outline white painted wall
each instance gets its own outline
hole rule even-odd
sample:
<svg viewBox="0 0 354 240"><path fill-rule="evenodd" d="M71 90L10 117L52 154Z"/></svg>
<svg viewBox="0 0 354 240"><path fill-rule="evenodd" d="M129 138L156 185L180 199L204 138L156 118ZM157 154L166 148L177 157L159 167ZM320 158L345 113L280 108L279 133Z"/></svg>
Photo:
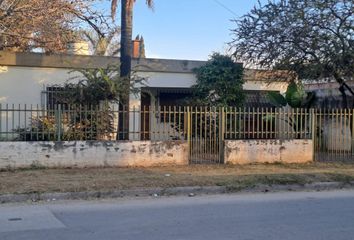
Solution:
<svg viewBox="0 0 354 240"><path fill-rule="evenodd" d="M118 141L111 142L89 141L75 141L71 142L2 142L0 145L0 169L12 168L45 167L102 167L139 167L188 165L188 143L183 141L166 141L162 142L142 141Z"/></svg>
<svg viewBox="0 0 354 240"><path fill-rule="evenodd" d="M139 76L147 79L146 83L147 87L151 87L172 88L189 88L194 84L196 83L196 78L194 74L192 73L174 73L152 72L140 72L136 74Z"/></svg>
<svg viewBox="0 0 354 240"><path fill-rule="evenodd" d="M0 69L0 103L23 104L41 104L41 93L44 85L50 85L61 84L65 83L68 79L75 76L79 76L79 72L69 74L70 69L52 68L44 68L22 67L10 67L2 66Z"/></svg>
<svg viewBox="0 0 354 240"><path fill-rule="evenodd" d="M81 75L77 72L73 72L69 74L70 69L58 68L42 68L32 67L0 66L0 103L29 104L41 104L41 93L44 85L64 84L70 77ZM190 88L196 81L196 76L192 73L184 73L148 72L138 72L136 75L148 79L145 83L147 87L174 88ZM274 83L256 82L250 81L244 84L244 90L276 90L282 92L286 91L287 84L279 82ZM137 97L131 96L132 104L133 105L139 106Z"/></svg>
<svg viewBox="0 0 354 240"><path fill-rule="evenodd" d="M313 141L304 139L281 140L277 140L225 140L225 163L230 164L242 164L265 163L308 163L313 161L313 156L314 152L313 145Z"/></svg>

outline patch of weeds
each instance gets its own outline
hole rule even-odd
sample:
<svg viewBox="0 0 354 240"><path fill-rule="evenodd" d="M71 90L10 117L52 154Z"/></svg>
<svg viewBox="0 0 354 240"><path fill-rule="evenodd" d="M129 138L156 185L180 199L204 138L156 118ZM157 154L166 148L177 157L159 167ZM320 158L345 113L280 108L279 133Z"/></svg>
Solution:
<svg viewBox="0 0 354 240"><path fill-rule="evenodd" d="M32 163L28 169L31 170L41 170L46 169L46 167L35 161L33 162Z"/></svg>
<svg viewBox="0 0 354 240"><path fill-rule="evenodd" d="M1 172L16 172L16 169L15 168L10 166L10 165L6 166L5 168L1 168L0 171Z"/></svg>
<svg viewBox="0 0 354 240"><path fill-rule="evenodd" d="M269 175L259 176L257 182L260 183L271 185L290 185L294 184L305 185L305 184L310 182L307 177L303 175L289 174L277 174L273 175Z"/></svg>
<svg viewBox="0 0 354 240"><path fill-rule="evenodd" d="M349 183L353 181L354 181L354 176L346 175L347 174L331 173L326 174L329 176L332 181L340 182L345 183Z"/></svg>

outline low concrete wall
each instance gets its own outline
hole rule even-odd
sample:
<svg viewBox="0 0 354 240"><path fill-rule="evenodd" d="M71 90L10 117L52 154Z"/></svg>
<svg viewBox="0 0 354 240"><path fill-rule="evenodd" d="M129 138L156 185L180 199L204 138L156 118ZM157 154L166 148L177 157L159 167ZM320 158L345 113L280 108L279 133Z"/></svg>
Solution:
<svg viewBox="0 0 354 240"><path fill-rule="evenodd" d="M277 162L286 163L305 163L313 161L313 145L312 140L226 140L225 143L225 163L238 164L261 163L273 163Z"/></svg>
<svg viewBox="0 0 354 240"><path fill-rule="evenodd" d="M142 141L122 141L116 142L80 141L74 142L0 142L0 168L19 168L35 166L52 167L102 167L106 166L125 167L136 166L143 167L167 165L184 165L188 164L188 143L183 141L166 141L162 142Z"/></svg>

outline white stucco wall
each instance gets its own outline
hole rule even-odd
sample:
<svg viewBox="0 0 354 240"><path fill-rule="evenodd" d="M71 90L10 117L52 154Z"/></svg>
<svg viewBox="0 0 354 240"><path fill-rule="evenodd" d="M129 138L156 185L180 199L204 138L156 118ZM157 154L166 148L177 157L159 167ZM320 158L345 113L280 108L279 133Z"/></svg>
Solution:
<svg viewBox="0 0 354 240"><path fill-rule="evenodd" d="M18 67L10 66L12 67L2 66L0 69L0 103L23 104L41 104L41 92L44 88L43 89L44 85L50 85L61 84L65 83L68 79L75 76L79 76L80 74L76 72L69 74L70 69L56 68L44 68L22 67Z"/></svg>
<svg viewBox="0 0 354 240"><path fill-rule="evenodd" d="M192 73L177 73L151 72L138 72L137 75L147 79L146 83L147 87L151 87L172 88L189 88L194 84L196 83L196 78L194 74Z"/></svg>
<svg viewBox="0 0 354 240"><path fill-rule="evenodd" d="M80 76L80 73L76 72L71 72L69 75L70 69L60 68L19 67L15 66L0 66L0 103L23 104L41 104L41 92L44 88L44 85L59 85L64 83L69 79L75 76ZM145 83L146 87L175 88L188 88L195 84L196 78L193 73L155 72L137 72L136 75L148 79ZM282 92L286 92L287 83L275 82L276 83L256 82L249 81L244 84L244 90L274 90ZM139 105L135 96L131 97L132 103L131 105Z"/></svg>
<svg viewBox="0 0 354 240"><path fill-rule="evenodd" d="M267 140L229 140L225 141L225 163L234 164L241 164L264 163L306 163L313 161L314 148L313 150L313 141L304 139L282 140Z"/></svg>
<svg viewBox="0 0 354 240"><path fill-rule="evenodd" d="M162 142L146 141L127 141L115 142L81 141L75 142L1 142L0 147L0 169L9 168L47 167L141 167L145 167L171 165L188 165L188 143L183 141L166 141Z"/></svg>

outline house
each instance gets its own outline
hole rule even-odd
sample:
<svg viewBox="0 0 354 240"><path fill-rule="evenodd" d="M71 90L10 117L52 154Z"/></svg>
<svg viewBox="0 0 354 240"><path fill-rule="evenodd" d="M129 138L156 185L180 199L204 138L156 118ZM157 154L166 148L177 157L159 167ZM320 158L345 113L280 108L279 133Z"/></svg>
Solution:
<svg viewBox="0 0 354 240"><path fill-rule="evenodd" d="M65 54L49 55L38 53L24 53L0 52L0 103L22 104L26 103L44 105L46 100L44 95L46 88L63 84L70 78L80 74L71 70L77 69L101 68L111 65L118 65L120 59L116 57L78 55ZM140 107L142 102L147 105L175 105L174 101L183 98L186 94L190 94L190 88L196 81L193 69L201 66L206 63L203 61L162 59L134 58L132 64L134 72L140 77L147 79L141 91L145 96L131 96L131 107ZM269 83L261 79L259 71L253 70L246 70L244 89L250 92L278 91L285 92L287 85L285 82L277 82Z"/></svg>
<svg viewBox="0 0 354 240"><path fill-rule="evenodd" d="M80 69L103 68L109 65L118 65L120 59L115 57L63 54L50 55L39 53L26 53L0 52L0 103L4 107L6 103L13 105L28 104L43 106L48 106L51 101L51 96L50 92L55 88L63 84L70 78L79 75L79 73L71 70ZM132 65L134 74L147 80L144 85L138 86L140 90L138 94L130 94L130 109L142 109L148 106L156 107L160 106L164 107L168 106L179 105L182 99L191 94L191 86L195 84L196 78L193 69L205 65L204 61L162 59L140 58L133 58ZM263 80L264 71L250 70L246 70L244 89L248 92L247 97L246 106L260 107L262 106L269 107L264 93L268 91L276 91L285 92L287 87L287 83L283 81L268 82ZM136 117L130 120L130 125L141 126L142 122L141 117ZM149 126L156 120L150 118ZM130 138L140 138L137 134ZM140 48L138 43L133 45ZM138 50L136 54L141 54Z"/></svg>

